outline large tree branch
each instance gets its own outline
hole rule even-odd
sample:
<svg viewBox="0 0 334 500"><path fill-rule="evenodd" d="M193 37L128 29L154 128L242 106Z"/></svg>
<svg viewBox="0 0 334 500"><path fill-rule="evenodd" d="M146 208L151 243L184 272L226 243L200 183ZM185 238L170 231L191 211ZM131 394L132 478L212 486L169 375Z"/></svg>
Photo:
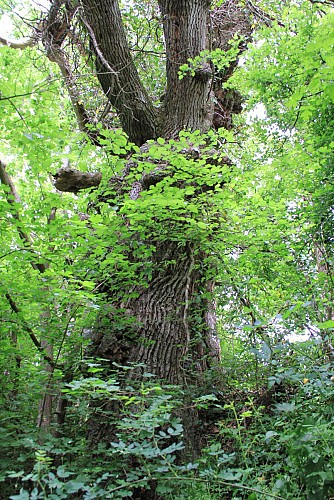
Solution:
<svg viewBox="0 0 334 500"><path fill-rule="evenodd" d="M156 138L158 134L157 125L157 114L152 102L142 84L132 58L127 41L121 14L117 0L106 0L100 3L93 0L83 0L84 14L83 21L88 30L96 56L96 66L100 83L111 104L115 107L124 130L128 135L131 142L140 145L151 139Z"/></svg>
<svg viewBox="0 0 334 500"><path fill-rule="evenodd" d="M208 25L209 33L207 44L207 49L212 50L220 49L226 52L231 49L230 41L236 38L239 40L238 49L237 53L223 69L215 70L212 88L215 100L213 119L213 125L216 129L220 128L231 129L233 126L233 115L242 112L242 97L240 93L233 89L224 87L224 85L232 75L238 65L240 56L247 47L247 43L252 39L253 34L257 27L264 24L270 25L274 19L253 2L249 0L242 2L238 0L225 0L221 5L211 11Z"/></svg>
<svg viewBox="0 0 334 500"><path fill-rule="evenodd" d="M77 84L76 78L71 68L68 57L62 46L65 39L70 33L71 22L77 10L77 7L72 7L63 0L55 0L52 4L48 15L41 24L41 38L49 60L57 64L63 77L76 117L78 125L80 131L84 132L94 144L99 145L98 134L94 130L89 128L89 125L94 125L88 114L86 109L83 103L82 96Z"/></svg>
<svg viewBox="0 0 334 500"><path fill-rule="evenodd" d="M100 183L103 175L99 172L82 172L78 170L72 169L68 167L63 167L57 171L57 173L53 175L54 179L54 185L59 191L66 192L71 192L77 194L81 190L97 187Z"/></svg>

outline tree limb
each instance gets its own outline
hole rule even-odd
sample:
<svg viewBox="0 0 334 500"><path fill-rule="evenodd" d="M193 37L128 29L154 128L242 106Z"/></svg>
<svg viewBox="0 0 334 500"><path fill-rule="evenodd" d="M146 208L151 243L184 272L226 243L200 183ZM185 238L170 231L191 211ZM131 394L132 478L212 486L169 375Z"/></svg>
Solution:
<svg viewBox="0 0 334 500"><path fill-rule="evenodd" d="M9 190L6 194L6 198L8 203L14 206L15 211L13 215L15 219L19 222L17 229L19 236L24 243L28 248L32 248L32 244L33 242L28 233L23 230L18 211L14 204L15 203L21 204L21 200L11 179L6 170L6 166L0 159L0 179L1 183L9 188ZM31 261L31 265L33 269L37 270L41 273L44 273L46 269L46 265L43 263L36 263L33 261Z"/></svg>
<svg viewBox="0 0 334 500"><path fill-rule="evenodd" d="M65 192L69 192L77 194L81 190L92 188L96 188L100 183L103 175L99 172L82 172L78 170L72 169L68 167L64 167L56 171L58 172L52 176L55 178L54 185L59 191Z"/></svg>
<svg viewBox="0 0 334 500"><path fill-rule="evenodd" d="M94 130L90 130L86 125L93 125L93 124L87 113L85 106L83 105L81 93L76 83L76 79L68 62L65 52L57 46L48 52L48 57L52 62L56 62L64 79L64 82L68 92L76 117L79 130L87 135L93 144L100 145L98 139L98 135Z"/></svg>
<svg viewBox="0 0 334 500"><path fill-rule="evenodd" d="M22 41L11 41L4 38L0 36L0 44L7 46L14 49L26 49L26 48L35 46L37 44L37 40L36 37L32 37L26 40Z"/></svg>
<svg viewBox="0 0 334 500"><path fill-rule="evenodd" d="M28 333L33 343L37 348L40 353L41 353L43 358L51 367L56 368L56 365L52 358L45 353L45 349L44 348L37 338L32 329L27 325L25 321L23 321L23 326L24 328ZM6 293L5 295L8 301L13 312L17 314L21 312L9 293Z"/></svg>
<svg viewBox="0 0 334 500"><path fill-rule="evenodd" d="M57 64L64 79L65 86L68 92L76 117L78 125L80 131L84 132L95 145L101 145L98 141L98 134L94 131L89 129L89 125L94 125L82 101L82 94L77 84L75 76L71 68L68 56L62 46L66 38L70 33L70 28L71 22L77 10L77 6L73 7L68 3L63 0L54 0L47 17L41 24L41 39L46 51L47 56L50 61ZM61 10L61 6L65 4L65 9Z"/></svg>
<svg viewBox="0 0 334 500"><path fill-rule="evenodd" d="M14 203L21 204L21 200L17 192L14 184L6 170L6 166L0 159L0 179L1 183L9 188L9 189L6 195L7 202L14 206ZM47 355L46 349L41 342L39 342L32 329L24 321L23 324L24 328L28 333L32 341L42 355L44 360L47 362L50 367L55 368L56 364L48 354ZM14 218L19 222L19 226L17 228L20 238L32 253L36 254L32 248L33 242L29 235L22 229L22 226L17 208L15 206ZM33 269L37 270L42 274L47 270L47 264L43 263L35 263L32 259L30 263ZM6 293L6 297L11 307L12 311L18 314L20 310L9 293ZM55 209L53 209L49 217L49 221L53 220L55 216Z"/></svg>
<svg viewBox="0 0 334 500"><path fill-rule="evenodd" d="M128 135L131 142L141 145L149 139L154 139L158 136L157 124L157 113L149 96L140 79L132 57L126 37L120 9L117 0L106 0L100 3L93 0L83 0L84 15L82 20L89 33L96 56L96 63L97 75L104 92L117 112L123 129Z"/></svg>

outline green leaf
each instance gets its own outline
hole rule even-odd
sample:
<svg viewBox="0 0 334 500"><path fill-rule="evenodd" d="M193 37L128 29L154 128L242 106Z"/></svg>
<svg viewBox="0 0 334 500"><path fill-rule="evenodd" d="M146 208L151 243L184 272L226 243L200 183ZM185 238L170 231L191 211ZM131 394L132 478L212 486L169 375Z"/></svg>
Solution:
<svg viewBox="0 0 334 500"><path fill-rule="evenodd" d="M30 499L30 495L27 491L22 488L21 487L20 492L18 495L11 495L9 498L12 500L28 500Z"/></svg>
<svg viewBox="0 0 334 500"><path fill-rule="evenodd" d="M171 454L179 450L184 449L184 446L182 442L178 442L180 443L174 443L171 445L167 447L162 450L161 451L161 455Z"/></svg>
<svg viewBox="0 0 334 500"><path fill-rule="evenodd" d="M265 439L264 437L266 443L269 443L273 437L277 436L279 434L275 431L267 431L265 435Z"/></svg>
<svg viewBox="0 0 334 500"><path fill-rule="evenodd" d="M296 404L294 403L279 403L275 405L276 410L281 413L287 413L295 411L296 407Z"/></svg>
<svg viewBox="0 0 334 500"><path fill-rule="evenodd" d="M326 321L321 323L317 323L317 327L321 329L329 329L334 328L334 321L332 320L328 320Z"/></svg>

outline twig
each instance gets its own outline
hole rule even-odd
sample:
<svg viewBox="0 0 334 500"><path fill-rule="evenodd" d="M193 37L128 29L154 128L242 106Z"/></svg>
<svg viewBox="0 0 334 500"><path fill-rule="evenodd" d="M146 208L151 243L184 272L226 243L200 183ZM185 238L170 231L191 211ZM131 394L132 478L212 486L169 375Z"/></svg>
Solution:
<svg viewBox="0 0 334 500"><path fill-rule="evenodd" d="M82 20L87 29L88 30L95 49L96 53L100 59L103 64L108 70L116 79L116 80L120 87L120 83L118 78L118 74L110 65L104 56L98 45L95 35L91 27L85 18L82 15ZM113 89L110 89L111 93Z"/></svg>

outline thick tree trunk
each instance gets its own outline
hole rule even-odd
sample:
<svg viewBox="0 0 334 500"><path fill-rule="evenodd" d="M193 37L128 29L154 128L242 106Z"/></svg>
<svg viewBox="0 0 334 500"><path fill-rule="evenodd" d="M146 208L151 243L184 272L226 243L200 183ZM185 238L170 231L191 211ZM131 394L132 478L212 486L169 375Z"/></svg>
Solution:
<svg viewBox="0 0 334 500"><path fill-rule="evenodd" d="M132 58L128 45L117 0L105 0L101 1L91 0L83 0L84 14L84 22L89 32L93 49L96 55L97 76L106 95L117 111L123 129L128 135L131 142L140 145L144 143L149 139L153 139L158 136L157 123L157 113L146 91L141 82Z"/></svg>
<svg viewBox="0 0 334 500"><path fill-rule="evenodd" d="M193 72L187 72L179 79L180 68L209 48L229 49L228 39L241 32L247 40L251 32L249 4L240 5L238 0L227 0L214 14L210 12L210 0L158 0L163 27L166 51L166 92L159 113L154 107L139 78L127 41L118 0L83 0L83 21L89 33L92 47L95 53L99 80L106 95L116 109L123 128L133 142L140 145L148 140L161 136L167 139L177 139L181 130L206 132L214 120L218 126L232 127L232 114L241 111L240 97L221 89L221 83L227 79L236 67L237 61L233 61L223 74L216 74L211 64L205 60L199 62ZM173 383L183 383L189 376L189 368L200 373L219 359L219 343L215 335L215 312L212 298L214 283L206 280L204 267L200 261L205 259L200 242L181 242L163 240L156 242L151 264L153 269L152 278L144 289L135 285L135 298L127 298L129 290L124 290L124 300L113 305L129 318L133 317L137 324L132 326L131 340L113 334L114 320L110 312L110 331L97 330L91 352L114 361L141 363L151 372L160 378ZM84 187L76 180L71 190L75 192ZM212 95L215 90L218 109L214 110ZM163 234L168 233L168 224L174 224L166 219ZM139 192L145 188L144 183L139 181ZM67 171L64 190L68 190ZM194 317L201 318L200 322L195 323ZM59 174L56 180L58 184L62 178Z"/></svg>
<svg viewBox="0 0 334 500"><path fill-rule="evenodd" d="M208 62L199 63L194 75L187 74L181 80L179 76L180 66L188 63L189 59L195 58L206 48L207 32L207 20L209 9L209 0L160 0L159 4L163 21L166 49L166 65L167 85L166 94L164 99L162 132L165 138L177 138L181 130L199 130L203 132L210 127L213 107L210 97L210 84L213 74L212 68Z"/></svg>
<svg viewBox="0 0 334 500"><path fill-rule="evenodd" d="M220 347L216 332L214 294L214 280L207 263L208 241L204 241L199 231L197 240L191 231L187 234L186 223L194 217L193 212L184 213L183 225L173 219L173 209L166 213L153 233L145 227L140 235L131 234L137 242L153 250L147 262L139 263L130 240L122 258L127 259L130 268L133 262L149 276L145 284L119 282L119 290L114 284L104 290L109 297L92 338L89 354L124 366L134 364L128 376L139 380L143 371L151 372L163 383L180 384L188 398L178 413L183 423L185 448L183 458L194 460L200 453L205 441L198 411L192 403L189 388L203 383L205 370L220 363ZM228 79L237 64L237 59L222 74L216 74L213 65L204 58L198 57L204 49L228 48L228 39L240 32L248 36L251 29L245 5L237 0L228 0L222 3L219 19L212 17L209 0L158 0L163 27L166 52L166 90L160 109L155 108L139 77L127 41L118 0L82 0L83 13L82 20L89 34L92 48L96 59L97 76L104 92L117 113L122 127L132 143L150 148L145 142L161 137L177 141L182 130L206 132L210 127L232 128L232 115L241 111L240 94L222 88L222 83ZM122 179L112 179L109 184L121 182L120 198L130 196L141 210L139 196L151 186L136 171L136 158L126 168ZM76 193L88 186L97 186L101 180L98 174L80 175L77 171L62 169L55 177L55 185L60 189ZM116 433L107 416L104 422L102 418L91 421L90 436L93 441L108 440ZM159 163L153 155L151 172L146 172L148 178L157 177L153 185L172 172ZM191 203L196 204L196 195L208 190L193 177L189 185L196 186ZM197 66L179 77L180 69L197 57ZM108 401L107 406L111 412L116 413L120 410L115 401ZM118 215L123 223L128 224L127 215L120 211ZM179 163L187 162L189 151L185 152ZM65 413L60 405L59 416L62 422ZM183 234L179 238L175 231L175 224ZM148 154L143 161L146 168L150 161ZM200 158L201 152L194 158L191 150L192 162ZM191 195L184 199L186 207ZM121 198L119 206L127 205Z"/></svg>
<svg viewBox="0 0 334 500"><path fill-rule="evenodd" d="M212 302L208 297L208 288L203 271L203 255L194 244L166 241L156 243L156 250L152 258L154 273L147 287L132 287L131 292L136 298L126 298L126 290L124 300L118 305L117 318L123 317L126 326L121 334L115 322L115 307L107 308L109 328L103 320L103 326L96 331L90 351L91 355L106 358L113 362L126 364L130 362L143 365L140 370L136 369L131 376L137 377L141 371L148 371L167 383L180 384L198 381L197 376L219 361L220 351L219 342L215 335L215 317Z"/></svg>
<svg viewBox="0 0 334 500"><path fill-rule="evenodd" d="M128 302L129 313L138 318L140 327L138 333L143 340L130 355L130 361L144 363L148 371L155 374L158 378L163 379L171 383L183 383L185 375L184 367L189 348L190 341L192 336L189 322L190 304L194 293L196 272L193 248L189 245L181 246L174 242L158 243L155 257L156 263L156 270L148 287L142 291L141 295L136 299ZM176 262L172 264L165 264L168 262Z"/></svg>
<svg viewBox="0 0 334 500"><path fill-rule="evenodd" d="M155 243L156 247L153 257L153 277L144 289L136 289L136 298L123 301L121 307L128 317L134 317L137 323L135 337L136 341L128 342L118 339L121 349L115 347L117 340L107 331L104 339L100 330L95 338L92 353L117 361L143 363L147 370L169 383L183 383L189 376L189 367L194 372L202 372L210 365L209 358L219 360L219 345L213 338L214 316L212 305L202 302L200 312L195 315L193 310L203 289L208 293L203 273L199 274L201 250L197 242L181 243L166 240ZM198 55L206 46L209 5L208 0L159 0L163 24L167 58L166 63L167 87L161 117L160 135L168 139L177 137L181 130L206 130L213 112L209 96L212 71L208 63L200 64L195 74L179 79L179 67ZM112 0L99 1L83 0L87 28L91 29L99 68L106 58L111 68L99 75L100 82L111 101L118 111L124 129L137 144L155 136L158 131L155 112L141 84L128 48L118 3ZM194 324L193 317L201 317L201 324Z"/></svg>
<svg viewBox="0 0 334 500"><path fill-rule="evenodd" d="M105 316L95 330L89 354L115 362L120 365L137 364L129 376L138 378L143 371L148 371L162 381L187 387L202 384L204 371L220 363L220 346L216 333L215 306L213 298L214 284L201 238L157 238L157 229L154 236L148 235L150 248L154 247L149 264L152 274L145 286L134 284L121 290L113 297L113 290L103 290L110 294L110 301L106 306ZM200 55L208 46L208 29L220 39L212 18L209 22L210 4L209 0L158 0L163 25L166 53L166 89L161 109L155 109L141 83L129 50L117 0L83 0L85 23L90 35L95 54L99 80L105 93L117 111L123 128L133 142L141 146L149 139L163 138L177 140L182 130L206 132L211 126L232 128L232 114L241 111L240 96L226 91L219 94L222 82L228 78L236 66L236 60L232 62L225 75L216 75L212 64L203 59L196 67L179 78L180 67ZM199 454L204 442L198 411L189 400L179 414L184 426L185 455L192 460ZM233 8L237 14L236 21L232 28L233 34L239 31L239 19L245 19L245 11L236 0L230 0L226 3L229 10L224 22L230 27ZM123 195L138 201L141 191L149 188L142 178L129 187L123 186ZM110 426L94 421L91 428L93 440L110 437ZM171 218L165 217L161 231L162 235L175 233L172 211ZM158 168L157 161L152 160L152 171ZM246 22L241 31L249 31L250 25ZM129 249L129 261L137 260ZM184 217L191 219L194 215L190 213ZM120 181L126 183L127 174ZM136 169L136 159L132 165Z"/></svg>

